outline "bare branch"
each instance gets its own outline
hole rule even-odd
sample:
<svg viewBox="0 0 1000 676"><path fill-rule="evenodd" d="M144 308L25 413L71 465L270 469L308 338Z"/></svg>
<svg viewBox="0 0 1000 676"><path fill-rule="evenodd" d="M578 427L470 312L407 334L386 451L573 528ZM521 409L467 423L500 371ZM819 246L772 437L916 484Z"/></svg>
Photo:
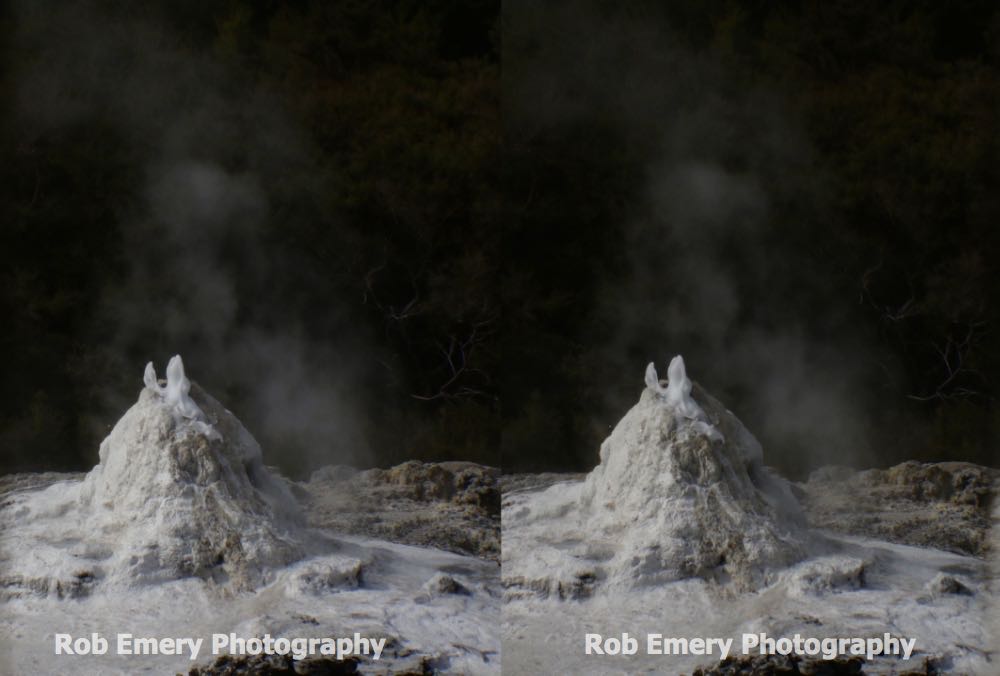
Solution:
<svg viewBox="0 0 1000 676"><path fill-rule="evenodd" d="M985 385L987 381L986 377L978 370L967 367L968 360L978 345L980 339L986 335L987 322L977 320L966 325L964 333L959 339L949 335L943 345L933 342L932 347L940 358L944 377L932 393L924 395L909 394L908 398L918 401L951 400L982 395L982 391L958 382L962 379L975 379Z"/></svg>
<svg viewBox="0 0 1000 676"><path fill-rule="evenodd" d="M420 298L416 283L411 274L410 281L414 296L400 308L393 304L387 304L382 302L374 288L375 278L380 272L386 268L387 264L384 260L381 264L369 270L365 275L365 291L362 297L362 304L371 303L383 316L387 323L392 322L399 323L420 314L419 307Z"/></svg>
<svg viewBox="0 0 1000 676"><path fill-rule="evenodd" d="M485 390L459 383L473 375L488 385L489 378L482 370L468 366L473 353L492 333L493 317L485 316L469 325L468 333L460 339L454 335L449 336L447 348L439 343L438 348L442 355L448 377L433 394L410 394L413 398L421 401L450 400L487 396Z"/></svg>

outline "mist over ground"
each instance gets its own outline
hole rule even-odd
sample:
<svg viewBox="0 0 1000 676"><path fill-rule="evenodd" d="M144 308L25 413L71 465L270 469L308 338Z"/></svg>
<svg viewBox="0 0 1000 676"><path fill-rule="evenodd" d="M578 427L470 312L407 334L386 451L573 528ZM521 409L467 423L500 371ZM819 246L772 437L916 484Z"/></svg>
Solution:
<svg viewBox="0 0 1000 676"><path fill-rule="evenodd" d="M513 296L504 356L533 375L509 379L501 394L507 419L502 454L504 471L591 468L601 439L637 399L646 362L654 359L662 372L673 354L684 354L691 375L739 415L764 444L766 461L797 477L828 462L878 467L906 459L996 461L999 414L994 387L1000 368L994 332L997 320L997 124L995 116L1000 15L990 3L926 4L796 3L780 8L758 3L640 4L511 2L504 7L504 148L513 187L509 280ZM536 290L529 304L521 303L518 283Z"/></svg>

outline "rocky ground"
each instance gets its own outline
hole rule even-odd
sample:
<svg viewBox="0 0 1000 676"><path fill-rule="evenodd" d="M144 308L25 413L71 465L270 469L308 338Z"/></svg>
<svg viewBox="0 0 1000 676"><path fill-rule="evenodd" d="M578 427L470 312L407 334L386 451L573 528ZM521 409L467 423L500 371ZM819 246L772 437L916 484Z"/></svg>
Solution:
<svg viewBox="0 0 1000 676"><path fill-rule="evenodd" d="M554 473L550 472L533 474L529 473L517 474L506 474L501 476L499 484L502 494L505 496L516 491L536 489L542 489L555 483L566 481L583 481L586 477L586 473Z"/></svg>
<svg viewBox="0 0 1000 676"><path fill-rule="evenodd" d="M430 464L411 462L390 469L357 471L344 467L322 469L307 482L285 484L300 503L309 525L336 537L339 553L374 552L361 562L371 590L357 582L319 597L289 592L293 598L283 600L290 580L310 580L292 570L272 586L265 615L251 594L233 598L233 607L204 607L190 585L161 597L155 587L146 590L146 598L130 594L114 600L97 599L101 609L114 608L116 603L157 609L153 618L125 608L138 634L182 635L232 627L237 633L334 636L356 630L390 638L381 662L320 658L294 660L289 657L220 657L181 672L195 676L248 676L349 674L427 674L443 672L499 673L499 656L496 652L471 654L491 647L479 642L500 619L495 599L500 594L491 581L498 573L500 532L498 471L469 463ZM17 609L15 642L23 635L39 639L24 654L38 654L43 668L2 673L51 673L44 632L52 612L51 600L21 594L0 616L9 620ZM23 496L63 481L79 485L85 473L28 473L0 476L0 506L13 505ZM104 627L82 603L93 602L89 596L66 607L65 626ZM182 628L189 615L202 622L196 629ZM477 556L477 563L436 549ZM435 549L415 551L400 545L421 545ZM97 673L88 662L79 673ZM0 598L8 589L0 577ZM159 673L174 673L177 667L167 667ZM3 638L0 654L9 647ZM112 669L101 673L129 673Z"/></svg>
<svg viewBox="0 0 1000 676"><path fill-rule="evenodd" d="M238 657L224 656L219 658L209 666L192 668L187 676L337 676L357 673L357 662L353 660L313 659L298 661L286 656L270 656Z"/></svg>
<svg viewBox="0 0 1000 676"><path fill-rule="evenodd" d="M315 472L308 482L289 482L293 493L303 505L309 525L342 533L365 536L407 544L432 547L498 561L500 554L500 478L498 469L464 462L424 463L412 461L387 469L358 470L345 466L327 466ZM12 493L43 488L59 481L82 480L85 473L17 473L0 477L0 502Z"/></svg>
<svg viewBox="0 0 1000 676"><path fill-rule="evenodd" d="M59 481L79 481L85 477L85 473L81 472L72 473L44 472L42 473L25 473L4 475L0 476L0 499L17 492L43 488Z"/></svg>
<svg viewBox="0 0 1000 676"><path fill-rule="evenodd" d="M544 673L560 662L576 673L608 673L626 662L591 662L566 649L554 656L560 645L571 645L583 632L605 632L609 626L646 630L650 626L665 635L736 636L748 630L786 636L807 630L831 636L877 635L883 631L916 638L918 647L910 661L841 659L829 660L780 657L738 656L712 664L704 660L674 659L666 671L660 657L638 657L628 663L628 672L697 674L704 676L795 674L811 675L870 674L909 676L937 674L993 674L997 629L994 618L1000 506L996 498L1000 483L1000 471L971 464L906 462L891 468L860 471L830 466L814 472L808 481L791 485L809 526L822 534L813 540L816 555L778 574L774 585L760 594L720 596L714 588L701 593L698 579L645 588L639 593L571 594L572 602L563 601L564 595L505 594L504 612L505 662L517 672ZM505 475L501 480L504 517L543 499L534 497L550 486L562 485L549 493L561 495L582 489L583 474L548 474ZM514 554L510 537L505 532L505 556ZM551 521L566 520L563 512L551 509Z"/></svg>
<svg viewBox="0 0 1000 676"><path fill-rule="evenodd" d="M132 635L206 638L213 634L315 638L358 635L383 639L377 651L354 660L212 657L190 670L195 676L249 674L499 673L499 494L496 470L469 463L406 463L386 470L325 467L305 482L293 482L263 464L263 450L239 419L186 377L180 356L169 361L165 381L158 379L151 363L145 367L142 390L99 447L100 462L86 474L35 473L0 476L0 653L5 657L2 673L65 673L70 665L51 645L54 617L61 633L83 636L125 624ZM71 667L79 674L186 673L198 655L194 654L87 651Z"/></svg>
<svg viewBox="0 0 1000 676"><path fill-rule="evenodd" d="M986 555L991 506L1000 481L1000 470L966 463L954 462L929 464L909 461L884 470L876 469L857 471L843 467L825 467L812 473L807 482L796 485L797 496L805 508L811 526L844 534L876 538L903 544L941 549L982 558Z"/></svg>
<svg viewBox="0 0 1000 676"><path fill-rule="evenodd" d="M730 657L714 666L695 669L691 676L772 676L783 675L822 676L851 676L863 674L863 660L859 658L827 660L808 660L793 656L745 656L740 658Z"/></svg>
<svg viewBox="0 0 1000 676"><path fill-rule="evenodd" d="M728 658L717 665L696 669L691 676L792 676L796 675L807 676L851 676L864 674L864 660L858 658L826 660L816 659L805 659L794 656L748 656L737 658ZM915 669L899 672L899 676L930 676L940 673L932 660L924 660L920 667Z"/></svg>
<svg viewBox="0 0 1000 676"><path fill-rule="evenodd" d="M208 666L192 668L186 676L340 676L358 673L358 661L354 659L336 660L332 658L313 658L299 661L287 656L265 656L241 657L223 656ZM410 665L400 669L398 663L390 673L396 676L425 676L439 672L434 658L423 656L415 656Z"/></svg>
<svg viewBox="0 0 1000 676"><path fill-rule="evenodd" d="M926 463L908 461L887 469L854 470L846 467L830 466L814 471L807 482L793 484L793 491L803 506L809 523L813 527L850 535L875 538L902 544L935 548L982 558L987 554L991 507L1000 488L1000 470L962 462ZM539 490L556 483L581 481L586 475L577 473L544 473L540 474L514 474L501 476L500 485L504 497L523 490Z"/></svg>
<svg viewBox="0 0 1000 676"><path fill-rule="evenodd" d="M309 482L294 484L293 490L304 505L310 525L336 532L360 535L407 544L432 547L498 561L500 556L500 498L499 473L497 469L465 462L424 463L411 461L388 469L357 470L344 466L329 466L315 472Z"/></svg>
<svg viewBox="0 0 1000 676"><path fill-rule="evenodd" d="M862 676L866 673L864 661L861 657L829 660L817 659L807 659L795 656L746 656L738 658L731 657L715 665L696 669L691 676L856 676ZM925 658L915 667L899 671L897 676L936 676L943 673L933 658Z"/></svg>

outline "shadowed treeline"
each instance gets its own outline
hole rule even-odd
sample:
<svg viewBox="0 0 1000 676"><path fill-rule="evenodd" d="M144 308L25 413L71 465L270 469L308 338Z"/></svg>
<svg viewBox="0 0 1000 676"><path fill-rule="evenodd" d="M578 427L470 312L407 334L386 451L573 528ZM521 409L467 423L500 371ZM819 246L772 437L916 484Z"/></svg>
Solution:
<svg viewBox="0 0 1000 676"><path fill-rule="evenodd" d="M191 375L247 422L267 450L267 460L293 472L329 462L388 463L410 458L463 458L497 465L498 407L491 383L498 357L490 342L498 327L498 307L491 297L496 266L498 114L498 3L420 2L159 2L138 4L95 0L59 3L16 2L3 14L5 111L0 130L5 159L1 184L3 345L11 359L1 381L0 442L4 469L91 466L101 437L135 397L144 363L182 353Z"/></svg>
<svg viewBox="0 0 1000 676"><path fill-rule="evenodd" d="M886 464L908 458L995 461L1000 417L994 390L1000 371L996 332L1000 319L997 101L1000 15L993 3L733 2L682 3L512 2L504 4L503 107L512 228L504 258L516 262L503 287L510 311L502 353L511 375L504 382L503 469L593 466L599 442L638 395L646 362L655 359L661 370L673 354L684 353L690 374L735 411L763 442L767 461L795 474L824 463Z"/></svg>

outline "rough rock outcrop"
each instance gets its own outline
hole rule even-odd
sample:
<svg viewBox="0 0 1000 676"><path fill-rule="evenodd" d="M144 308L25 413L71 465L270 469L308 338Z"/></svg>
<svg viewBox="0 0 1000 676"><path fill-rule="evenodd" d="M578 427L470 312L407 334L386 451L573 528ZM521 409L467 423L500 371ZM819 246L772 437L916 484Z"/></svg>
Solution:
<svg viewBox="0 0 1000 676"><path fill-rule="evenodd" d="M426 463L411 461L391 468L359 471L343 466L325 467L314 472L309 482L299 485L307 510L310 525L335 531L442 549L498 560L500 551L500 496L497 469L466 462Z"/></svg>
<svg viewBox="0 0 1000 676"><path fill-rule="evenodd" d="M342 660L337 660L330 658L313 658L306 660L296 660L288 656L275 655L265 656L235 656L223 655L207 666L191 668L188 672L188 676L338 676L358 673L358 660L353 658Z"/></svg>
<svg viewBox="0 0 1000 676"><path fill-rule="evenodd" d="M765 655L755 656L729 657L716 665L704 667L695 670L691 676L792 676L796 675L807 676L851 676L864 674L864 660L857 657L828 660L820 659L807 659L796 656Z"/></svg>
<svg viewBox="0 0 1000 676"><path fill-rule="evenodd" d="M811 526L845 534L879 538L898 543L935 548L982 557L986 552L991 521L990 508L1000 482L1000 471L963 462L927 463L908 461L890 468L858 471L843 467L825 467L813 472L808 482L797 485L797 492L805 508Z"/></svg>

